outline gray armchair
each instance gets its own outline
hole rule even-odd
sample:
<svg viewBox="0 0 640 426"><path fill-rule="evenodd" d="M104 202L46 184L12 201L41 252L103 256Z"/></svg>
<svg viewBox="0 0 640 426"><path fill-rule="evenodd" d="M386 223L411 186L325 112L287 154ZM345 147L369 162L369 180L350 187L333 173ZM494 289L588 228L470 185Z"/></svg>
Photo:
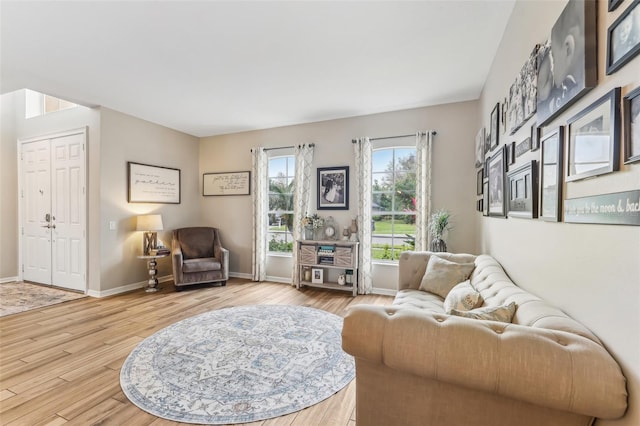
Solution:
<svg viewBox="0 0 640 426"><path fill-rule="evenodd" d="M188 227L174 230L172 240L172 258L174 282L176 291L181 291L185 285L219 282L224 286L228 278L229 252L220 244L219 232L217 228L205 227Z"/></svg>

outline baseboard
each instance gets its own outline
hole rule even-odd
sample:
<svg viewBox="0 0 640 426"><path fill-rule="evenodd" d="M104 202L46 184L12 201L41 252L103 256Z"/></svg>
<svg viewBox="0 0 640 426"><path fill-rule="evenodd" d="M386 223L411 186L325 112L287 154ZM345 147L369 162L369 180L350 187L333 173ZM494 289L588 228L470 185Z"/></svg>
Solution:
<svg viewBox="0 0 640 426"><path fill-rule="evenodd" d="M253 277L252 274L243 273L235 272L229 272L229 277L236 278L251 280L252 280Z"/></svg>
<svg viewBox="0 0 640 426"><path fill-rule="evenodd" d="M391 296L395 296L397 292L398 291L390 289L382 288L373 288L372 290L372 294L381 295Z"/></svg>
<svg viewBox="0 0 640 426"><path fill-rule="evenodd" d="M279 283L288 284L292 285L292 279L290 278L281 277L267 276L266 279L266 281Z"/></svg>
<svg viewBox="0 0 640 426"><path fill-rule="evenodd" d="M17 277L12 277L0 278L0 284L5 283L13 282L17 282L18 281L18 277L16 276Z"/></svg>
<svg viewBox="0 0 640 426"><path fill-rule="evenodd" d="M87 295L92 297L101 298L115 295L139 289L144 287L148 284L147 280L139 282L130 284L102 291L88 290ZM173 275L166 275L168 276L158 277L159 283L173 281Z"/></svg>

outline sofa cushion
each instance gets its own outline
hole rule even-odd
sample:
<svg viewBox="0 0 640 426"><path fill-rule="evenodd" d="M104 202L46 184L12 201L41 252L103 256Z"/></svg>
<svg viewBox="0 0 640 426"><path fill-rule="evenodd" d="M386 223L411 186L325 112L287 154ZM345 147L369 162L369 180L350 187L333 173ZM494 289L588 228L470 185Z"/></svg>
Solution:
<svg viewBox="0 0 640 426"><path fill-rule="evenodd" d="M198 272L213 271L221 270L221 264L217 259L213 258L201 258L199 259L190 259L184 260L182 268L183 268L183 272L188 273Z"/></svg>
<svg viewBox="0 0 640 426"><path fill-rule="evenodd" d="M470 285L470 281L468 280L455 286L446 297L444 303L444 311L449 314L454 309L460 311L469 311L481 306L483 302L482 296Z"/></svg>
<svg viewBox="0 0 640 426"><path fill-rule="evenodd" d="M427 265L426 270L421 282L419 289L425 291L433 293L445 298L453 287L469 278L469 276L475 267L475 263L457 263L435 256L431 256Z"/></svg>
<svg viewBox="0 0 640 426"><path fill-rule="evenodd" d="M515 313L517 306L515 302L512 302L507 305L495 306L487 306L467 311L463 311L454 309L449 312L452 315L475 319L487 320L511 323L513 317Z"/></svg>
<svg viewBox="0 0 640 426"><path fill-rule="evenodd" d="M443 300L440 296L423 291L410 289L404 289L397 292L392 305L396 308L420 310L431 312L444 313L443 304Z"/></svg>

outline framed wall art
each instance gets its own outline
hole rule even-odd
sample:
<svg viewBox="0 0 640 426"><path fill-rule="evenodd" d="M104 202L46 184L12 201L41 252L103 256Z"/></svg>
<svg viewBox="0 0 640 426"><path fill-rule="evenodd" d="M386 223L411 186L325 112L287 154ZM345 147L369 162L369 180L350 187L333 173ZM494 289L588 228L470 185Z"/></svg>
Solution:
<svg viewBox="0 0 640 426"><path fill-rule="evenodd" d="M509 166L515 164L516 160L516 143L517 142L513 141L506 146L507 152L507 162Z"/></svg>
<svg viewBox="0 0 640 426"><path fill-rule="evenodd" d="M564 215L565 222L572 223L585 223L615 225L625 225L640 226L640 190L633 190L622 192L605 194L569 199L565 200Z"/></svg>
<svg viewBox="0 0 640 426"><path fill-rule="evenodd" d="M538 127L536 122L534 122L531 127L530 137L531 139L531 151L536 151L539 149L540 145L540 135L541 129Z"/></svg>
<svg viewBox="0 0 640 426"><path fill-rule="evenodd" d="M608 11L610 12L614 10L621 4L623 0L608 0Z"/></svg>
<svg viewBox="0 0 640 426"><path fill-rule="evenodd" d="M503 147L496 152L489 160L488 185L488 215L496 217L506 217L505 204L505 186L504 182L506 166L505 155L505 148Z"/></svg>
<svg viewBox="0 0 640 426"><path fill-rule="evenodd" d="M317 209L322 210L349 210L349 166L339 167L317 168Z"/></svg>
<svg viewBox="0 0 640 426"><path fill-rule="evenodd" d="M533 160L525 165L508 173L507 179L508 197L507 209L509 217L528 218L538 218L538 189L537 162Z"/></svg>
<svg viewBox="0 0 640 426"><path fill-rule="evenodd" d="M613 73L622 67L640 52L640 0L635 0L612 24L608 29L607 34L607 57L606 55L607 67L606 74L608 75Z"/></svg>
<svg viewBox="0 0 640 426"><path fill-rule="evenodd" d="M490 151L498 147L499 143L500 120L500 116L499 112L500 108L500 103L496 103L496 104L491 113L490 118Z"/></svg>
<svg viewBox="0 0 640 426"><path fill-rule="evenodd" d="M241 195L250 195L250 171L241 171L239 172L209 173L203 173L203 196Z"/></svg>
<svg viewBox="0 0 640 426"><path fill-rule="evenodd" d="M532 138L528 137L526 139L521 142L517 144L515 149L516 155L516 157L519 157L523 155L531 150L531 139Z"/></svg>
<svg viewBox="0 0 640 426"><path fill-rule="evenodd" d="M540 213L539 217L544 220L557 222L561 220L562 191L563 183L562 177L564 128L560 127L547 133L542 137L541 142L540 193Z"/></svg>
<svg viewBox="0 0 640 426"><path fill-rule="evenodd" d="M624 97L623 103L625 146L624 161L626 165L640 160L640 86Z"/></svg>
<svg viewBox="0 0 640 426"><path fill-rule="evenodd" d="M489 214L489 205L488 198L489 192L488 187L489 189L489 184L488 180L484 180L483 185L483 216L488 216Z"/></svg>
<svg viewBox="0 0 640 426"><path fill-rule="evenodd" d="M512 136L518 129L522 127L527 120L535 114L537 105L537 56L539 45L536 45L530 55L527 61L523 66L511 87L509 93L509 111L508 111L510 130Z"/></svg>
<svg viewBox="0 0 640 426"><path fill-rule="evenodd" d="M178 169L144 164L132 162L128 162L128 203L153 203L180 204L181 200L180 181L181 171Z"/></svg>
<svg viewBox="0 0 640 426"><path fill-rule="evenodd" d="M481 169L477 171L477 195L482 195L483 193L483 189L484 173L483 169Z"/></svg>
<svg viewBox="0 0 640 426"><path fill-rule="evenodd" d="M568 136L566 181L574 181L619 170L620 124L620 88L615 88L570 119L567 126Z"/></svg>
<svg viewBox="0 0 640 426"><path fill-rule="evenodd" d="M485 130L483 126L477 134L475 140L475 167L478 168L482 166L484 162L484 158Z"/></svg>
<svg viewBox="0 0 640 426"><path fill-rule="evenodd" d="M552 28L550 39L538 50L537 93L537 122L539 126L546 125L558 115L590 90L597 85L597 28L596 21L597 5L596 1L570 0Z"/></svg>

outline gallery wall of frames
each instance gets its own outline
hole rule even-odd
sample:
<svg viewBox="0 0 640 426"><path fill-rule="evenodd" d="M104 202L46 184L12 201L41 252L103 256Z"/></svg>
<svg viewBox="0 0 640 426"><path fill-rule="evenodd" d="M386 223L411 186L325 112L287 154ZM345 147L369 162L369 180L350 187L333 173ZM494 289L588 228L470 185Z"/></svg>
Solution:
<svg viewBox="0 0 640 426"><path fill-rule="evenodd" d="M623 93L621 87L615 87L585 107L576 108L575 103L598 85L598 66L605 70L606 75L612 75L627 66L640 52L640 0L607 0L607 14L624 7L616 19L611 19L605 40L597 37L597 21L606 17L598 17L596 1L570 0L550 30L548 39L532 47L530 54L503 99L496 99L486 125L478 130L475 140L476 189L477 193L476 210L489 217L537 219L559 222L628 225L640 225L640 188L622 192L606 193L567 199L563 193L563 185L620 171L620 166L640 162L640 86ZM598 64L598 43L606 43L606 65ZM565 112L569 118L559 122L555 119ZM537 155L527 155L518 162L518 157L536 151ZM516 134L525 136L515 141Z"/></svg>

